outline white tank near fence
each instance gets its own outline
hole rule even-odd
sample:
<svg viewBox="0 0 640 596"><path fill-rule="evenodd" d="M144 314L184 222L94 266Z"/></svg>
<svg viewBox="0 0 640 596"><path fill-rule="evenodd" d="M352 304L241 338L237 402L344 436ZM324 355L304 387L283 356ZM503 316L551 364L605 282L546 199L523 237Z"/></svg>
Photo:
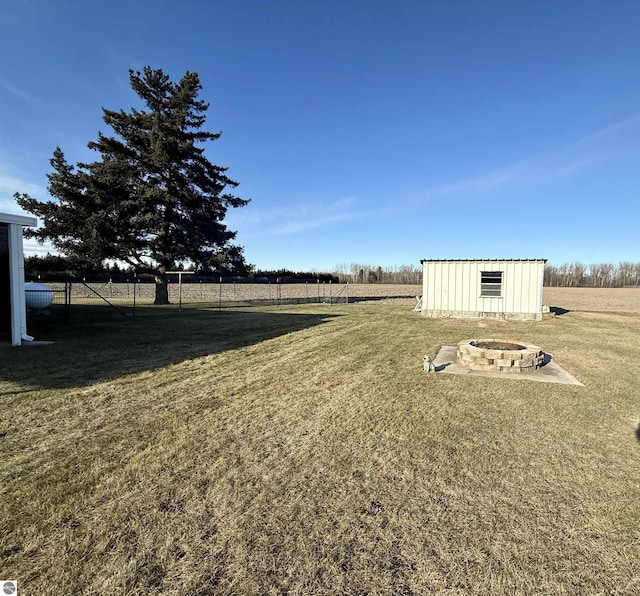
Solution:
<svg viewBox="0 0 640 596"><path fill-rule="evenodd" d="M28 282L24 284L25 290L25 304L28 309L41 310L50 306L53 301L53 292L47 285L35 282Z"/></svg>

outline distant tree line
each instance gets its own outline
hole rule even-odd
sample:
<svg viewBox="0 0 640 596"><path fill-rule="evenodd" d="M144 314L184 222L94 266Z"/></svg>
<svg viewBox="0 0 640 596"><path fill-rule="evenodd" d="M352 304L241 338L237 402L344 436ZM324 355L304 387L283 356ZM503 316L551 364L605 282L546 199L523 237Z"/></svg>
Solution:
<svg viewBox="0 0 640 596"><path fill-rule="evenodd" d="M201 269L196 271L196 275L183 278L184 283L218 280L221 276L226 281L232 280L259 283L275 282L279 280L286 283L297 282L407 284L418 285L422 283L422 268L411 265L386 267L356 263L338 265L330 273L316 270L296 271L287 269L267 270L257 270L243 263L230 261L220 264L214 269ZM575 262L556 265L546 263L544 271L544 285L562 287L640 287L640 263L627 262L586 264ZM125 281L132 278L134 271L131 267L116 263L105 263L100 266L87 266L86 262L77 261L69 257L48 254L44 256L29 256L25 258L25 273L28 279L63 280L73 277L95 281ZM138 273L137 277L140 281L153 282L152 275ZM193 266L177 265L176 270L193 271Z"/></svg>
<svg viewBox="0 0 640 596"><path fill-rule="evenodd" d="M45 256L25 256L25 276L30 280L39 278L54 281L61 281L76 278L94 281L125 281L131 279L135 273L139 281L150 282L156 281L152 273L136 271L133 267L117 262L105 262L96 265L83 260L57 255L46 254ZM251 274L251 266L243 263L224 262L214 269L202 269L197 272L199 278L240 277L246 277ZM186 266L179 264L175 267L175 271L194 271L193 265ZM188 278L193 279L194 275Z"/></svg>
<svg viewBox="0 0 640 596"><path fill-rule="evenodd" d="M558 265L546 264L544 272L544 286L578 287L596 287L601 288L640 287L640 262L635 263L631 262L585 264L577 262Z"/></svg>
<svg viewBox="0 0 640 596"><path fill-rule="evenodd" d="M249 276L255 280L262 279L271 281L274 280L279 280L282 282L326 282L339 283L338 277L332 273L328 272L322 272L314 270L306 271L294 271L286 269L279 269L275 270L253 270Z"/></svg>
<svg viewBox="0 0 640 596"><path fill-rule="evenodd" d="M544 271L544 286L581 287L640 287L640 262L636 263L631 262L582 264L578 262L555 265L546 263ZM352 263L338 265L332 273L340 282L359 283L413 284L422 284L422 268L411 265L388 267Z"/></svg>
<svg viewBox="0 0 640 596"><path fill-rule="evenodd" d="M107 281L120 282L131 281L135 275L139 281L149 283L154 281L153 274L136 271L133 267L117 262L107 262L97 265L74 258L49 254L42 256L35 255L25 257L25 275L28 280L63 281L75 278L93 281ZM242 259L231 258L224 261L218 261L214 267L195 270L193 265L177 264L175 271L194 271L195 275L185 276L182 283L213 282L223 278L225 282L232 281L244 281L256 283L282 282L286 283L297 282L339 282L338 277L328 272L311 271L301 272L284 269L272 270L256 270Z"/></svg>
<svg viewBox="0 0 640 596"><path fill-rule="evenodd" d="M94 281L104 280L108 281L113 276L126 276L128 272L128 267L120 267L117 263L97 265L78 260L72 257L67 257L60 255L47 254L43 256L34 255L25 257L25 276L28 281L39 279L51 281L64 281L74 277L81 279L85 277Z"/></svg>
<svg viewBox="0 0 640 596"><path fill-rule="evenodd" d="M391 284L422 284L422 268L412 265L405 265L386 267L357 263L337 265L332 272L334 276L338 279L340 283L368 283Z"/></svg>

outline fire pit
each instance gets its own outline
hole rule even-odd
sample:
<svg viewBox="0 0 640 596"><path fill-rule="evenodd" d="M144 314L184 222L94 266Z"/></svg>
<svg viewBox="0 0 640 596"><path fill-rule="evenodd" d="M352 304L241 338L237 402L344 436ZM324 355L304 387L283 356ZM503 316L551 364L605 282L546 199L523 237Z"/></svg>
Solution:
<svg viewBox="0 0 640 596"><path fill-rule="evenodd" d="M526 343L499 339L474 339L459 342L457 350L457 359L459 363L467 368L474 370L516 373L525 373L534 371L542 366L544 358L544 354L540 347Z"/></svg>

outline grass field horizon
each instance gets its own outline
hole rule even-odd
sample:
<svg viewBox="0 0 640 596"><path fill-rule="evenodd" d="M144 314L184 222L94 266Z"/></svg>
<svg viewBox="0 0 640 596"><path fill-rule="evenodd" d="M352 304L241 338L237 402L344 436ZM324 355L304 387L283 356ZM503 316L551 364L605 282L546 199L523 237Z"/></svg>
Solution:
<svg viewBox="0 0 640 596"><path fill-rule="evenodd" d="M169 283L169 298L175 306L181 301L185 306L212 306L235 307L276 304L368 302L415 306L417 297L423 293L422 285L400 284L342 284L288 283L278 284L228 283L221 284L215 283L197 284L185 283L180 293L178 283ZM543 287L543 305L569 310L640 313L640 288ZM104 304L99 295L118 306L133 306L133 284L100 282L88 284L89 288L78 282L73 282L71 292L71 304ZM155 285L151 283L136 284L137 306L147 306L152 304L155 296ZM59 281L46 284L56 291L55 303L60 304L64 301L64 284Z"/></svg>
<svg viewBox="0 0 640 596"><path fill-rule="evenodd" d="M3 349L0 380L1 522L0 571L5 578L16 578L21 593L146 594L632 594L640 592L640 470L640 414L636 392L640 379L640 318L634 298L614 298L591 294L592 308L579 308L588 295L568 292L555 301L567 314L537 323L423 318L405 305L309 305L217 311L194 308L180 314L169 308L133 322L121 318L42 330L57 343L43 348ZM524 381L425 374L421 357L466 338L503 336L539 345L586 386L549 385Z"/></svg>

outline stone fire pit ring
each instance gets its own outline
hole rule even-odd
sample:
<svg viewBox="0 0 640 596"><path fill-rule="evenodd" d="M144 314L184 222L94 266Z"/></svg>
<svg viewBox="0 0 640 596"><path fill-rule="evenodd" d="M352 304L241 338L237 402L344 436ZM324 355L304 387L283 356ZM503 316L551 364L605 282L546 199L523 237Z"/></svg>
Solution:
<svg viewBox="0 0 640 596"><path fill-rule="evenodd" d="M519 341L499 339L472 339L459 342L457 349L457 359L459 364L472 370L514 373L525 373L532 372L542 366L544 359L544 354L541 347Z"/></svg>

